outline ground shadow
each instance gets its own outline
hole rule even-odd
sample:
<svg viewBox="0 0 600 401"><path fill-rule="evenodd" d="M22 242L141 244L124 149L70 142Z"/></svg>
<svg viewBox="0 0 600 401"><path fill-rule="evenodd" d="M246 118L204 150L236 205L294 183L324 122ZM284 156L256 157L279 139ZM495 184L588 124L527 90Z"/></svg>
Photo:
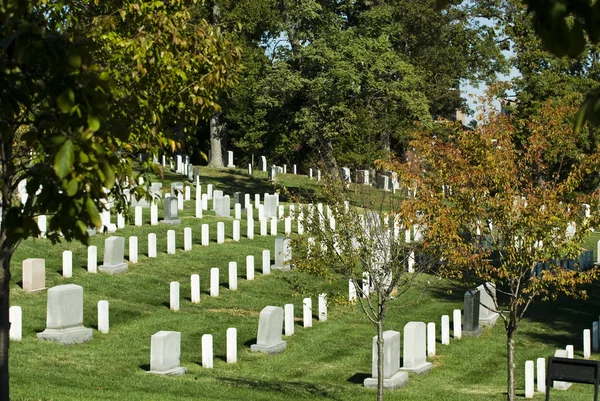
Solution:
<svg viewBox="0 0 600 401"><path fill-rule="evenodd" d="M167 302L165 301L160 304L168 309L170 309L170 302Z"/></svg>
<svg viewBox="0 0 600 401"><path fill-rule="evenodd" d="M147 372L151 371L150 370L150 364L141 364L140 366L139 364L139 368Z"/></svg>
<svg viewBox="0 0 600 401"><path fill-rule="evenodd" d="M253 345L257 343L257 338L254 338L250 339L245 342L244 343L245 346L249 348L252 344Z"/></svg>
<svg viewBox="0 0 600 401"><path fill-rule="evenodd" d="M364 380L371 377L371 374L367 373L356 373L345 381L356 384L361 384L361 386L364 382Z"/></svg>
<svg viewBox="0 0 600 401"><path fill-rule="evenodd" d="M240 378L219 377L217 380L225 382L230 385L256 390L281 393L293 397L303 397L306 399L324 398L331 399L338 399L338 398L329 393L325 388L309 383L301 382L283 382L260 380L256 380Z"/></svg>

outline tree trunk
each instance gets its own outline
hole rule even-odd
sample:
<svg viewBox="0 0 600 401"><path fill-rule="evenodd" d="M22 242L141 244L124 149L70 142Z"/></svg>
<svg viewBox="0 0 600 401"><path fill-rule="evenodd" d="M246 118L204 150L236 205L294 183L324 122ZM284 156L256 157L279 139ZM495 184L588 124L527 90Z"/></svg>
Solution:
<svg viewBox="0 0 600 401"><path fill-rule="evenodd" d="M515 329L509 327L507 330L507 388L507 401L515 401L515 372L514 349L514 341Z"/></svg>
<svg viewBox="0 0 600 401"><path fill-rule="evenodd" d="M377 401L383 401L384 397L383 393L384 387L384 350L383 327L383 320L379 319L377 322L377 352L378 356L377 363Z"/></svg>
<svg viewBox="0 0 600 401"><path fill-rule="evenodd" d="M6 256L6 252L2 251L2 255L0 255L1 264L0 273L0 401L9 401L9 329L10 325L9 320L9 307L10 261L10 255Z"/></svg>
<svg viewBox="0 0 600 401"><path fill-rule="evenodd" d="M210 143L211 147L210 160L208 166L216 168L224 168L222 153L223 128L220 122L220 117L219 113L215 113L211 116L210 123Z"/></svg>

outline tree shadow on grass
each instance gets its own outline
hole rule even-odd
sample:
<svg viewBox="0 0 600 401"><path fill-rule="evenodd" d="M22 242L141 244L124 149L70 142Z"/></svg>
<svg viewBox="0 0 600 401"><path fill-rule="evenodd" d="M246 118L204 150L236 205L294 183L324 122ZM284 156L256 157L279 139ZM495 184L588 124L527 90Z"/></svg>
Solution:
<svg viewBox="0 0 600 401"><path fill-rule="evenodd" d="M290 397L303 397L306 399L320 399L318 398L338 400L339 398L329 393L327 389L310 383L302 382L284 382L246 379L242 378L223 378L221 377L216 379L232 386L247 388L249 389L262 391L282 393Z"/></svg>
<svg viewBox="0 0 600 401"><path fill-rule="evenodd" d="M361 385L363 384L365 379L369 378L372 376L368 373L357 373L352 376L345 381L355 384L359 384Z"/></svg>

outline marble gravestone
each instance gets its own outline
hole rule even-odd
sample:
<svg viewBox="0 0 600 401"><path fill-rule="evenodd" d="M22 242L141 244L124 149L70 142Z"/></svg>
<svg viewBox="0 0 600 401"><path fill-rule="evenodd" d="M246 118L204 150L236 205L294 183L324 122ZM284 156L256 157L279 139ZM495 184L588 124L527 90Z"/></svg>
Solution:
<svg viewBox="0 0 600 401"><path fill-rule="evenodd" d="M124 244L125 240L123 237L111 236L105 240L105 244L103 264L97 268L100 271L115 275L126 273L128 269L127 263L124 262Z"/></svg>
<svg viewBox="0 0 600 401"><path fill-rule="evenodd" d="M47 314L46 329L36 335L40 340L57 342L63 344L75 344L87 342L92 339L92 330L83 326L83 287L75 284L67 284L53 287L48 290L47 295Z"/></svg>
<svg viewBox="0 0 600 401"><path fill-rule="evenodd" d="M431 370L432 364L426 361L426 324L423 322L408 322L404 328L404 332L403 365L402 370L420 374L425 373Z"/></svg>
<svg viewBox="0 0 600 401"><path fill-rule="evenodd" d="M46 288L45 281L45 259L36 258L24 259L22 265L22 289L29 292L36 292L44 290Z"/></svg>
<svg viewBox="0 0 600 401"><path fill-rule="evenodd" d="M184 375L187 369L180 366L180 332L168 331L160 331L151 336L151 351L150 370L148 373L164 375Z"/></svg>
<svg viewBox="0 0 600 401"><path fill-rule="evenodd" d="M479 337L482 332L482 328L479 324L480 292L475 289L466 292L464 296L464 314L462 334L466 336Z"/></svg>
<svg viewBox="0 0 600 401"><path fill-rule="evenodd" d="M383 353L384 353L383 370L384 388L393 389L401 387L408 382L408 373L400 370L400 333L392 330L383 331L384 348ZM377 336L374 336L372 343L372 377L365 379L363 383L365 387L373 388L377 388L378 368Z"/></svg>
<svg viewBox="0 0 600 401"><path fill-rule="evenodd" d="M283 307L267 306L260 312L259 320L257 340L256 344L251 345L251 351L272 354L283 352L286 348L287 342L282 340L283 318Z"/></svg>
<svg viewBox="0 0 600 401"><path fill-rule="evenodd" d="M496 295L496 289L495 284L487 282L477 287L477 289L480 295L479 318L479 324L485 326L494 326L499 317L499 313L493 311L496 310L496 307L493 299Z"/></svg>
<svg viewBox="0 0 600 401"><path fill-rule="evenodd" d="M275 260L275 264L271 265L271 269L274 269L286 271L291 269L290 263L292 256L291 242L290 238L284 237L277 237L275 240L275 255L274 253Z"/></svg>
<svg viewBox="0 0 600 401"><path fill-rule="evenodd" d="M169 197L164 199L164 219L160 222L168 224L178 224L182 222L178 217L178 201L176 197Z"/></svg>

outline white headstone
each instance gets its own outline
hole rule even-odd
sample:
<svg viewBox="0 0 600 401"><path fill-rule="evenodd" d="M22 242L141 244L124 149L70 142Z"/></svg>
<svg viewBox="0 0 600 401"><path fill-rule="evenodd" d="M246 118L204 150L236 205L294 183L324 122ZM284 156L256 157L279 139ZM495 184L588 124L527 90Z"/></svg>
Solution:
<svg viewBox="0 0 600 401"><path fill-rule="evenodd" d="M246 279L250 281L250 280L254 280L255 272L254 256L249 254L246 258Z"/></svg>
<svg viewBox="0 0 600 401"><path fill-rule="evenodd" d="M142 226L142 207L140 206L135 206L134 211L135 209L135 218L134 220L135 226Z"/></svg>
<svg viewBox="0 0 600 401"><path fill-rule="evenodd" d="M88 255L87 264L87 271L90 273L97 273L97 247L95 246L89 246L87 250L87 257Z"/></svg>
<svg viewBox="0 0 600 401"><path fill-rule="evenodd" d="M232 237L234 241L239 241L240 239L240 220L234 220L233 223Z"/></svg>
<svg viewBox="0 0 600 401"><path fill-rule="evenodd" d="M157 249L156 234L154 233L149 233L148 236L148 257L151 258L156 258L157 256Z"/></svg>
<svg viewBox="0 0 600 401"><path fill-rule="evenodd" d="M327 301L326 294L324 293L320 293L318 299L318 311L319 321L326 321L327 319Z"/></svg>
<svg viewBox="0 0 600 401"><path fill-rule="evenodd" d="M479 325L494 326L499 317L499 313L495 312L496 308L494 299L496 296L496 289L495 284L488 282L477 287L480 294L479 317Z"/></svg>
<svg viewBox="0 0 600 401"><path fill-rule="evenodd" d="M211 184L207 184L207 199L210 200L213 198L213 185Z"/></svg>
<svg viewBox="0 0 600 401"><path fill-rule="evenodd" d="M462 336L462 320L461 311L460 309L457 309L453 310L453 328L454 338L459 340Z"/></svg>
<svg viewBox="0 0 600 401"><path fill-rule="evenodd" d="M208 194L202 194L201 198L202 204L202 209L204 210L208 210Z"/></svg>
<svg viewBox="0 0 600 401"><path fill-rule="evenodd" d="M241 220L241 205L240 203L236 203L234 206L234 218L237 220Z"/></svg>
<svg viewBox="0 0 600 401"><path fill-rule="evenodd" d="M285 336L289 336L293 335L295 330L294 311L294 305L292 304L286 304L285 307L285 319L284 332Z"/></svg>
<svg viewBox="0 0 600 401"><path fill-rule="evenodd" d="M436 355L436 327L435 323L431 322L427 324L427 354L430 358L431 357Z"/></svg>
<svg viewBox="0 0 600 401"><path fill-rule="evenodd" d="M219 269L217 268L211 268L210 275L210 296L215 297L219 296Z"/></svg>
<svg viewBox="0 0 600 401"><path fill-rule="evenodd" d="M537 391L540 392L545 393L546 391L546 375L545 358L537 358L536 363L537 388Z"/></svg>
<svg viewBox="0 0 600 401"><path fill-rule="evenodd" d="M224 243L225 233L225 227L224 222L218 222L217 225L217 244L221 244Z"/></svg>
<svg viewBox="0 0 600 401"><path fill-rule="evenodd" d="M406 370L418 374L427 372L432 369L432 364L426 361L426 342L427 338L426 333L426 324L422 322L410 322L405 325L404 330L403 366L401 370Z"/></svg>
<svg viewBox="0 0 600 401"><path fill-rule="evenodd" d="M229 289L232 290L237 290L237 262L229 262L228 276L229 278Z"/></svg>
<svg viewBox="0 0 600 401"><path fill-rule="evenodd" d="M259 220L260 226L260 235L262 236L266 236L267 234L267 219L263 219L265 218Z"/></svg>
<svg viewBox="0 0 600 401"><path fill-rule="evenodd" d="M71 278L72 276L72 251L63 251L62 257L63 256L62 262L63 264L62 269L62 273L63 277L67 278Z"/></svg>
<svg viewBox="0 0 600 401"><path fill-rule="evenodd" d="M150 206L151 225L157 225L158 223L158 206L157 204L153 202Z"/></svg>
<svg viewBox="0 0 600 401"><path fill-rule="evenodd" d="M39 215L37 218L38 227L40 231L40 235L43 239L46 235L47 231L47 216L45 215Z"/></svg>
<svg viewBox="0 0 600 401"><path fill-rule="evenodd" d="M191 277L191 302L194 303L199 303L200 301L200 279L198 274L192 274Z"/></svg>
<svg viewBox="0 0 600 401"><path fill-rule="evenodd" d="M392 330L387 330L383 332L384 350L383 370L384 388L398 388L405 384L408 380L408 373L400 370L400 333ZM377 387L378 365L377 336L374 336L372 343L372 377L364 380L364 387Z"/></svg>
<svg viewBox="0 0 600 401"><path fill-rule="evenodd" d="M175 254L176 252L176 234L174 230L168 230L167 233L167 254Z"/></svg>
<svg viewBox="0 0 600 401"><path fill-rule="evenodd" d="M525 398L533 398L535 390L534 387L534 381L535 377L534 368L534 362L531 360L527 360L525 363Z"/></svg>
<svg viewBox="0 0 600 401"><path fill-rule="evenodd" d="M227 352L226 359L228 363L237 363L237 328L228 328L226 332Z"/></svg>
<svg viewBox="0 0 600 401"><path fill-rule="evenodd" d="M349 286L349 301L352 303L356 301L357 291L356 292L356 287L353 280L351 279L348 280Z"/></svg>
<svg viewBox="0 0 600 401"><path fill-rule="evenodd" d="M249 219L247 222L247 239L253 239L254 237L254 221L253 219Z"/></svg>
<svg viewBox="0 0 600 401"><path fill-rule="evenodd" d="M125 226L125 219L122 213L120 211L117 215L117 228L119 229L123 229Z"/></svg>
<svg viewBox="0 0 600 401"><path fill-rule="evenodd" d="M251 351L256 352L261 352L271 354L278 353L284 351L286 347L286 342L281 339L282 335L283 321L283 310L281 307L267 306L260 313L258 329L257 342L256 344L251 345Z"/></svg>
<svg viewBox="0 0 600 401"><path fill-rule="evenodd" d="M185 186L185 198L184 196L185 201L190 201L191 199L191 187L189 186Z"/></svg>
<svg viewBox="0 0 600 401"><path fill-rule="evenodd" d="M290 242L291 242L290 238L284 237L277 237L275 240L275 255L274 253L275 263L271 267L272 269L285 270L289 270L291 266L290 267L290 263L292 256L292 251Z"/></svg>
<svg viewBox="0 0 600 401"><path fill-rule="evenodd" d="M266 275L270 274L270 270L271 264L270 265L271 259L270 254L270 250L263 250L262 253L262 275Z"/></svg>
<svg viewBox="0 0 600 401"><path fill-rule="evenodd" d="M97 305L98 311L98 330L102 333L109 333L109 302L106 300L100 300Z"/></svg>
<svg viewBox="0 0 600 401"><path fill-rule="evenodd" d="M184 208L184 194L180 192L177 195L177 209L179 210L183 210Z"/></svg>
<svg viewBox="0 0 600 401"><path fill-rule="evenodd" d="M22 263L22 282L23 290L31 292L35 292L40 291L46 288L45 283L45 259L37 258L24 259Z"/></svg>
<svg viewBox="0 0 600 401"><path fill-rule="evenodd" d="M209 244L209 225L207 224L202 224L201 229L201 245L204 246L208 246Z"/></svg>
<svg viewBox="0 0 600 401"><path fill-rule="evenodd" d="M450 341L449 322L449 316L447 315L443 315L441 319L441 343L444 345L449 345Z"/></svg>
<svg viewBox="0 0 600 401"><path fill-rule="evenodd" d="M115 275L125 273L127 272L127 265L124 261L124 237L111 236L105 240L105 244L103 265L99 266L99 271Z"/></svg>
<svg viewBox="0 0 600 401"><path fill-rule="evenodd" d="M179 282L170 282L170 309L174 311L179 311L180 297L180 287Z"/></svg>
<svg viewBox="0 0 600 401"><path fill-rule="evenodd" d="M185 228L184 229L184 251L188 251L192 250L192 228L188 227L187 227Z"/></svg>
<svg viewBox="0 0 600 401"><path fill-rule="evenodd" d="M180 332L166 331L160 331L151 336L151 350L150 373L165 375L180 375L185 374L186 368L179 366L180 362L180 341L181 337Z"/></svg>
<svg viewBox="0 0 600 401"><path fill-rule="evenodd" d="M9 339L13 341L22 341L22 308L19 306L11 306L9 309L9 321L10 325L9 334Z"/></svg>
<svg viewBox="0 0 600 401"><path fill-rule="evenodd" d="M73 344L86 342L92 340L92 330L83 326L83 287L73 284L67 284L49 288L47 294L47 318L45 331L37 334L37 337L42 340L58 342L64 344Z"/></svg>
<svg viewBox="0 0 600 401"><path fill-rule="evenodd" d="M270 222L270 235L272 236L276 236L277 234L277 228L278 222L277 218L272 218Z"/></svg>
<svg viewBox="0 0 600 401"><path fill-rule="evenodd" d="M589 329L584 329L583 332L583 355L584 359L589 359L591 356L591 333Z"/></svg>
<svg viewBox="0 0 600 401"><path fill-rule="evenodd" d="M310 298L304 298L303 301L303 327L308 328L308 327L312 327L312 299Z"/></svg>
<svg viewBox="0 0 600 401"><path fill-rule="evenodd" d="M138 261L138 240L137 236L133 236L129 237L129 262L132 263L137 263Z"/></svg>

